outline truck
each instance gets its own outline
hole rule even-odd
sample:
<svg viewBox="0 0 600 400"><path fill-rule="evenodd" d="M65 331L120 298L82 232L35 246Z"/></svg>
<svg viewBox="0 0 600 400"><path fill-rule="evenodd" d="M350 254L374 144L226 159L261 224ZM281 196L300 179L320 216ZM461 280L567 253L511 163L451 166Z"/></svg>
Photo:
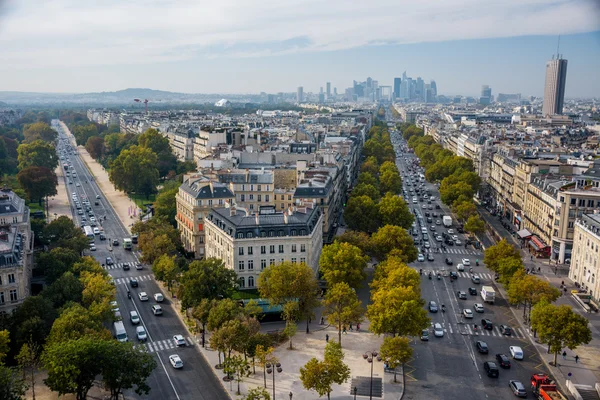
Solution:
<svg viewBox="0 0 600 400"><path fill-rule="evenodd" d="M561 394L558 390L556 384L550 380L548 376L544 374L535 374L531 376L531 388L535 396L539 400L564 400L567 398Z"/></svg>
<svg viewBox="0 0 600 400"><path fill-rule="evenodd" d="M483 286L480 293L482 298L484 302L493 304L495 300L495 293L494 289L490 286Z"/></svg>
<svg viewBox="0 0 600 400"><path fill-rule="evenodd" d="M123 248L126 250L131 250L132 248L132 239L130 238L124 238L123 241Z"/></svg>
<svg viewBox="0 0 600 400"><path fill-rule="evenodd" d="M452 220L451 216L443 216L443 225L446 227L451 227L452 225Z"/></svg>

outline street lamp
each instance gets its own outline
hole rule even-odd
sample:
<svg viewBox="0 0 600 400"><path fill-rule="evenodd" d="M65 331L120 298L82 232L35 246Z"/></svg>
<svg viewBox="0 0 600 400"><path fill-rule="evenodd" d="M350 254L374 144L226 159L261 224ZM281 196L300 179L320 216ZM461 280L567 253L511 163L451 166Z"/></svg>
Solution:
<svg viewBox="0 0 600 400"><path fill-rule="evenodd" d="M381 357L378 356L378 352L373 350L374 351L368 351L363 354L363 358L369 363L371 364L370 386L370 397L369 395L370 400L372 400L373 376L373 370L374 358L375 358L379 361L381 361Z"/></svg>
<svg viewBox="0 0 600 400"><path fill-rule="evenodd" d="M268 374L272 374L273 378L273 399L275 399L275 372L279 373L283 373L282 372L281 364L278 362L274 365L270 364L272 363L267 363L266 365Z"/></svg>

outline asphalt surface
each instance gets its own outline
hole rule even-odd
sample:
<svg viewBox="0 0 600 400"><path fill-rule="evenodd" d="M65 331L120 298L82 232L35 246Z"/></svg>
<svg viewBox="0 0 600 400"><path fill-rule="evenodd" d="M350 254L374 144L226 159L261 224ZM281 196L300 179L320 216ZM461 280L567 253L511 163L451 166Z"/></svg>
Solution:
<svg viewBox="0 0 600 400"><path fill-rule="evenodd" d="M546 373L539 356L527 338L528 333L519 327L505 300L496 293L496 302L492 305L484 303L479 293L483 285L495 287L494 274L483 266L483 252L470 245L465 249L465 235L456 232L457 222L453 219L453 230L464 245L446 246L448 251L434 252L434 261L416 261L409 266L423 271L421 286L422 296L426 302L435 301L440 308L443 303L447 311L429 312L432 324L428 341L415 340L413 359L405 366L406 382L405 399L510 399L515 398L508 386L509 380L520 380L529 391L529 379L532 373ZM439 200L439 193L436 186L424 181L415 183L431 191L434 198L432 210L422 208L426 202L413 203L409 188L415 188L414 184L409 185L411 173L407 169L417 158L413 153L402 153L400 144L405 144L399 133L391 133L397 156L397 164L403 178L403 183L409 208L418 211L423 217L432 248L441 246L432 235L431 226L434 225L437 235L449 230L442 225L435 225L437 219L442 220L442 215L451 215L448 209ZM507 355L512 363L509 369L500 369L499 378L489 378L483 368L484 361L494 361L499 353ZM469 266L465 266L465 271L457 271L457 265L464 258L469 259L473 272L481 277L481 284L472 283ZM524 360L513 360L508 346L520 346L524 353ZM489 354L479 354L476 345L477 341L484 341L489 347ZM434 323L440 323L444 330L444 337L435 337L432 328ZM494 330L481 330L482 318L491 319ZM512 327L514 333L510 336L502 335L499 328L502 324ZM465 308L473 310L473 319L467 319L462 315ZM427 222L425 212L437 213L439 217L432 217L433 224ZM474 303L483 303L484 313L474 312ZM459 290L467 293L467 300L459 300L457 294ZM458 280L452 281L448 275L450 271L458 272ZM454 263L450 266L445 264L445 257L450 257ZM468 288L476 288L477 295L469 294ZM418 233L417 240L421 238L421 227L417 222ZM431 280L427 278L430 271L433 275ZM435 209L435 204L440 205L440 209ZM438 271L442 277L437 279ZM477 259L480 265L475 266Z"/></svg>
<svg viewBox="0 0 600 400"><path fill-rule="evenodd" d="M77 214L72 194L76 192L79 200L89 199L93 213L98 220L98 227L103 229L107 239L101 241L97 235L95 239L96 251L87 250L85 254L95 257L114 278L117 290L117 301L129 340L156 357L157 367L148 379L151 390L149 395L139 396L132 391L126 393L126 398L163 399L228 399L229 397L210 367L197 348L198 344L188 334L182 322L177 316L172 304L166 299L160 304L163 310L163 315L155 316L150 308L156 303L153 298L154 293L160 293L160 289L154 279L150 266L144 264L140 271L133 265L140 259L135 244L133 250L123 250L123 239L130 236L77 153L77 149L71 147L73 154L60 161L62 168L65 163L70 163L76 173L76 177L71 175L65 177L75 223L82 224L82 216ZM57 124L53 122L53 126L59 133L59 153L69 143L65 134ZM171 354L179 354L184 364L183 368L177 370L172 367L168 358ZM143 343L138 342L135 328L140 325L145 327L149 339ZM177 334L183 335L187 345L176 348L172 337ZM129 317L130 311L137 311L141 320L139 325L132 324ZM129 285L129 278L137 278L140 287L134 288ZM149 301L140 301L139 292L147 292ZM112 257L114 265L106 266L106 257ZM124 263L131 263L130 270L123 270ZM110 244L113 239L118 240L118 246ZM85 215L87 220L86 225L90 224L90 215ZM93 205L98 195L99 205ZM129 287L131 298L126 295Z"/></svg>

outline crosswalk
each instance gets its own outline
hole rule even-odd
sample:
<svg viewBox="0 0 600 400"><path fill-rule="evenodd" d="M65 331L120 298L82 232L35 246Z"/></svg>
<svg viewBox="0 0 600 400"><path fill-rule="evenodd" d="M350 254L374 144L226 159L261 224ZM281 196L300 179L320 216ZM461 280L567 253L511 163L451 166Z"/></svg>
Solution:
<svg viewBox="0 0 600 400"><path fill-rule="evenodd" d="M111 265L105 265L103 269L110 270L122 269L125 263L114 263ZM131 269L135 269L135 263L133 262L129 262L126 264L129 264Z"/></svg>
<svg viewBox="0 0 600 400"><path fill-rule="evenodd" d="M492 337L490 336L496 337L523 339L527 338L527 333L521 328L511 328L512 332L511 336L503 335L500 330L499 326L494 326L493 330L482 329L479 324L476 332L473 323L466 323L462 324L454 323L441 323L445 333L462 335L466 334L471 336Z"/></svg>
<svg viewBox="0 0 600 400"><path fill-rule="evenodd" d="M150 281L154 279L152 274L148 274L146 275L134 276L138 281L139 282ZM129 278L115 278L114 280L115 284L126 284L129 282Z"/></svg>
<svg viewBox="0 0 600 400"><path fill-rule="evenodd" d="M476 275L480 277L480 279L485 280L490 280L490 281L494 279L494 275L490 273L480 273L474 272L474 275ZM471 279L471 274L468 272L456 272L459 277Z"/></svg>
<svg viewBox="0 0 600 400"><path fill-rule="evenodd" d="M473 250L461 248L454 248L450 247L450 248L447 247L445 251L442 251L442 253L453 254L458 254L477 255L482 256L481 252L477 250Z"/></svg>
<svg viewBox="0 0 600 400"><path fill-rule="evenodd" d="M173 339L166 339L164 340L141 343L133 346L138 349L147 351L147 352L151 353L173 349L177 347ZM186 341L186 346L192 346L196 343L189 337L183 339Z"/></svg>

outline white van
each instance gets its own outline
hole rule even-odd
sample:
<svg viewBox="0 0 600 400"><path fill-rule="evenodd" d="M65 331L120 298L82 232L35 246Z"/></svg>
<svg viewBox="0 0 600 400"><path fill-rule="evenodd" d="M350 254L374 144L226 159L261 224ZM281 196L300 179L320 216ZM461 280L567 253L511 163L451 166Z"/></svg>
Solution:
<svg viewBox="0 0 600 400"><path fill-rule="evenodd" d="M127 342L128 340L127 334L122 321L117 321L115 322L114 323L114 334L116 339L120 342Z"/></svg>

